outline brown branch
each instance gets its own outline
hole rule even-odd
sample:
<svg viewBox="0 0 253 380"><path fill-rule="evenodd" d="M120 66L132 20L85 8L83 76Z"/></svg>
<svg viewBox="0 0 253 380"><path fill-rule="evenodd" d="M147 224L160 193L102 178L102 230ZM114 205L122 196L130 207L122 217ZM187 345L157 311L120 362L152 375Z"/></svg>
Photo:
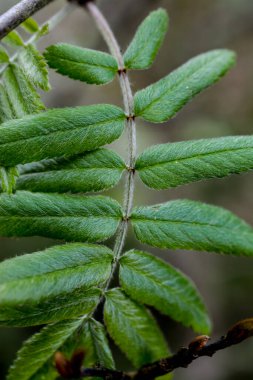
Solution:
<svg viewBox="0 0 253 380"><path fill-rule="evenodd" d="M0 16L0 41L4 37L10 32L35 13L54 0L23 0L11 8L6 12Z"/></svg>

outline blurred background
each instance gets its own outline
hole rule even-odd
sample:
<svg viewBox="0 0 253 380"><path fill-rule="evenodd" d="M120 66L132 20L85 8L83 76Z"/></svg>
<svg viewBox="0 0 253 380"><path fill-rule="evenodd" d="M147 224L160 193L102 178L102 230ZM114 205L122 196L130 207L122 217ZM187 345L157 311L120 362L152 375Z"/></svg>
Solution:
<svg viewBox="0 0 253 380"><path fill-rule="evenodd" d="M200 95L191 103L183 109L177 117L167 123L155 125L138 120L138 152L142 152L150 144L229 135L252 134L253 127L253 0L248 0L123 0L102 0L98 2L109 21L124 51L141 20L152 10L158 7L166 8L170 16L170 28L164 44L151 70L131 73L131 82L134 90L140 89L157 80L195 55L208 50L225 47L235 50L238 56L238 62L235 68L217 84ZM203 296L213 322L212 338L218 338L236 321L253 315L253 260L215 254L180 251L158 250L147 247L142 247L172 263L194 280ZM135 204L154 204L176 198L187 198L201 201L227 208L253 225L253 172L220 180L211 180L157 193L146 188L137 180ZM237 346L218 353L212 358L200 358L187 369L178 369L175 374L175 380L195 379L200 380L253 380L253 338ZM42 94L46 107L63 107L106 102L121 105L121 97L117 81L103 87L91 86L63 77L50 71L52 90L49 94ZM50 44L64 41L87 47L106 51L106 47L90 19L84 11L78 8L71 13L53 32L42 40L39 46L42 50ZM5 379L7 369L24 340L37 329L6 329L0 328L0 379ZM25 253L37 251L56 243L51 240L38 238L6 239L0 238L1 259ZM157 315L159 321L173 351L186 344L194 337L194 333L163 316ZM64 0L57 0L36 15L35 19L42 23L63 6ZM126 156L126 136L113 144L117 151ZM123 355L114 346L114 355L122 369L129 365ZM121 201L123 180L117 187L108 193ZM0 14L18 1L0 0ZM127 248L140 247L131 233L127 243Z"/></svg>

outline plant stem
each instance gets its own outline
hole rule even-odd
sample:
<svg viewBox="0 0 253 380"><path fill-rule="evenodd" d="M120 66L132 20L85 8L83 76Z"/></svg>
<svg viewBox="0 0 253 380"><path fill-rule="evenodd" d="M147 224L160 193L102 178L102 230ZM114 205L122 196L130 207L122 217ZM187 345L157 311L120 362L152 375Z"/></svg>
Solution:
<svg viewBox="0 0 253 380"><path fill-rule="evenodd" d="M101 12L93 2L87 2L86 7L93 18L104 39L107 44L110 51L117 61L118 67L119 81L123 98L125 114L126 114L126 126L128 134L128 156L127 163L128 171L126 177L126 181L124 199L124 217L119 226L114 247L115 259L114 263L112 267L111 274L105 288L106 291L109 287L117 268L119 259L122 253L128 229L128 220L133 206L134 186L134 170L136 158L136 130L134 114L134 104L132 91L128 75L124 67L124 61L117 41L108 23Z"/></svg>

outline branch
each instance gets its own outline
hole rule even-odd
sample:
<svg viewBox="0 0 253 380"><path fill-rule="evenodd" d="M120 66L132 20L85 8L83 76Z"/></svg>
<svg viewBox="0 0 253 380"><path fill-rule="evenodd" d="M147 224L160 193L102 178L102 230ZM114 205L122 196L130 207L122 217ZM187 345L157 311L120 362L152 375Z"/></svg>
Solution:
<svg viewBox="0 0 253 380"><path fill-rule="evenodd" d="M16 5L11 8L6 12L0 16L0 41L4 37L10 32L31 16L54 0L22 0Z"/></svg>

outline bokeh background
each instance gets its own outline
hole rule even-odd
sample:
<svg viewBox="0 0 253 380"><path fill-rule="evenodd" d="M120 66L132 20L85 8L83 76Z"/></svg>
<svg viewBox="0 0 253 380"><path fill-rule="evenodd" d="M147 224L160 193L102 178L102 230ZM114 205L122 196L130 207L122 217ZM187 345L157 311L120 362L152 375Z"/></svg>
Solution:
<svg viewBox="0 0 253 380"><path fill-rule="evenodd" d="M217 84L200 95L191 103L183 109L177 117L167 123L155 125L138 120L138 152L152 144L199 138L246 134L253 133L253 0L102 0L98 2L113 28L123 50L126 48L141 20L152 10L160 6L166 8L170 16L170 28L164 44L151 70L131 73L131 82L135 91L157 80L196 54L212 49L226 47L235 50L238 56L238 62L235 68ZM158 250L143 247L172 263L194 280L204 298L213 322L213 337L219 337L234 323L240 319L253 316L253 260L213 254L181 251ZM137 180L135 204L154 204L176 198L186 198L198 200L227 208L253 225L253 172L220 180L211 180L157 193L146 188ZM193 379L200 380L253 380L253 338L238 346L223 351L215 355L212 359L206 358L199 359L187 369L178 369L175 374L175 380ZM121 105L121 97L117 81L103 87L91 86L63 77L50 71L52 92L42 95L47 107L63 107L106 102ZM106 50L106 46L86 13L78 7L52 33L41 41L39 47L43 50L49 44L65 41L86 47ZM6 329L0 328L0 379L5 379L7 369L24 340L37 329ZM58 242L34 237L18 239L0 239L0 249L1 259L42 249ZM186 344L194 337L194 333L165 317L157 315L161 325L173 351ZM41 22L45 21L64 5L64 0L57 0L36 15L36 19ZM114 354L120 366L125 369L128 365L124 356L114 346ZM122 201L123 180L116 188L107 193ZM122 155L126 155L126 137L113 144ZM18 1L0 0L0 14ZM127 242L128 247L140 246L131 234Z"/></svg>

